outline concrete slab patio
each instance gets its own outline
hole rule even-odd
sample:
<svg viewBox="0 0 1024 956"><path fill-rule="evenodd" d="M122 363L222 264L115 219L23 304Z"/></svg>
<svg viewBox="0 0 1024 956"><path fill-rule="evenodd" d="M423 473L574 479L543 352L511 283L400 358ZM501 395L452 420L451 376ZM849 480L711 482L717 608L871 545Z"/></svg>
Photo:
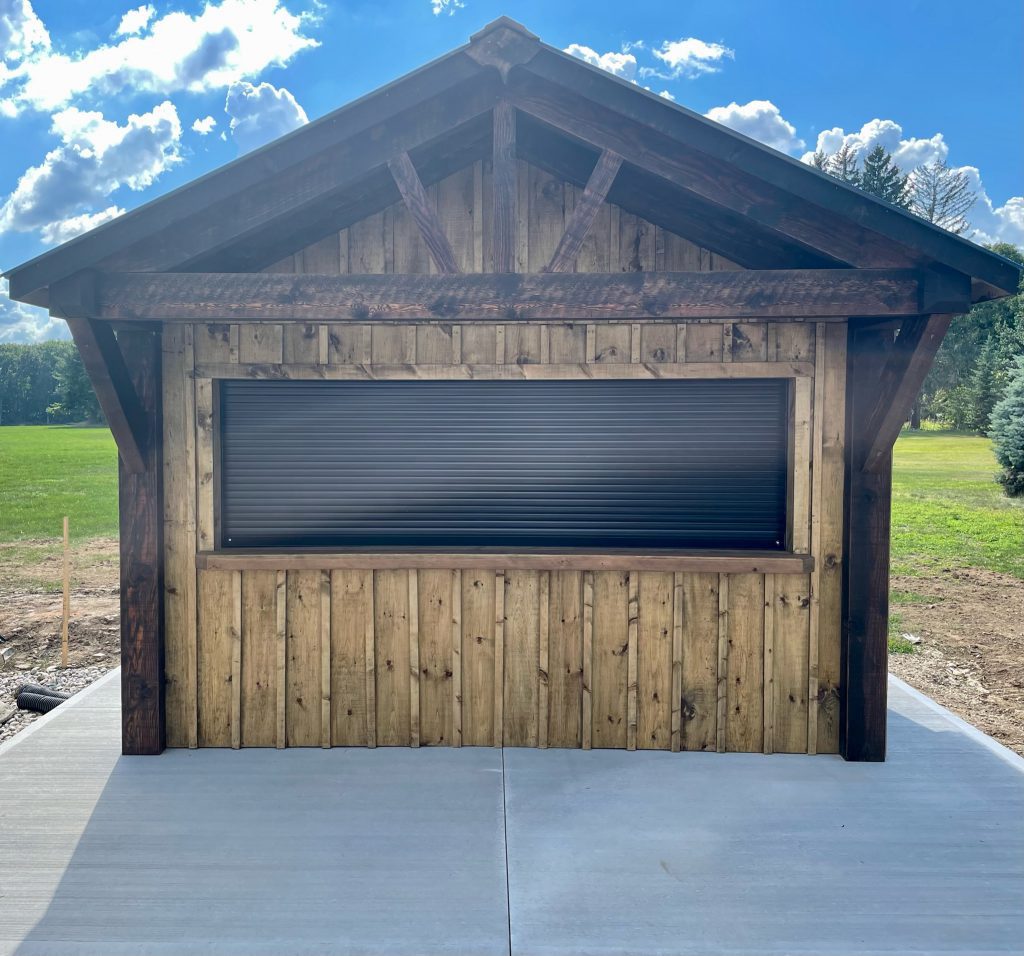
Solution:
<svg viewBox="0 0 1024 956"><path fill-rule="evenodd" d="M119 757L118 677L114 674L0 748L0 953L33 956L72 954L499 954L585 954L844 953L1017 953L1024 950L1024 762L897 681L890 684L890 760L884 764L845 764L837 758L565 751L408 749L169 752L159 759Z"/></svg>

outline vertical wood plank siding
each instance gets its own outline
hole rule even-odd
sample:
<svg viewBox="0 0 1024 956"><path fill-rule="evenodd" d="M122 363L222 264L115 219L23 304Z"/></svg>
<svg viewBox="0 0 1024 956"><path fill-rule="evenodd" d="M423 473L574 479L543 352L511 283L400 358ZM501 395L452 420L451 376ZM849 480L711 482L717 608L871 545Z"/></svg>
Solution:
<svg viewBox="0 0 1024 956"><path fill-rule="evenodd" d="M163 332L165 630L168 745L172 746L517 746L833 753L838 751L847 332L844 323L651 321L638 322L410 323L173 325ZM816 558L812 574L735 574L631 571L498 571L463 566L430 570L196 571L195 553L216 547L216 385L202 369L233 364L271 366L519 364L655 365L668 362L765 362L814 364L814 376L793 379L792 547ZM274 264L273 271L323 273L433 272L437 268L408 212L399 204ZM735 265L611 205L602 205L567 269L581 271L730 269ZM514 160L517 229L512 248L498 250L518 270L541 272L553 257L582 191ZM426 189L460 270L494 271L491 163L479 163Z"/></svg>

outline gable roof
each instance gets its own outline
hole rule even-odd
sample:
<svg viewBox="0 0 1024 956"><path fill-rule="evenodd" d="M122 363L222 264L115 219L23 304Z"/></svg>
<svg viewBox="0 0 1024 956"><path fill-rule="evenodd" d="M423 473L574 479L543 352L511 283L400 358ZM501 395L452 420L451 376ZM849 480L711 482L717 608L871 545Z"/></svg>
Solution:
<svg viewBox="0 0 1024 956"><path fill-rule="evenodd" d="M408 151L426 184L491 153L491 110L500 99L508 99L519 112L519 155L574 183L584 184L601 150L614 150L626 160L607 199L751 267L920 267L969 275L974 301L1016 293L1022 270L1015 263L719 124L545 44L520 25L503 16L473 36L468 44L276 141L8 271L11 298L46 305L49 285L86 268L117 271L251 271L393 203L400 198L386 164L397 154Z"/></svg>

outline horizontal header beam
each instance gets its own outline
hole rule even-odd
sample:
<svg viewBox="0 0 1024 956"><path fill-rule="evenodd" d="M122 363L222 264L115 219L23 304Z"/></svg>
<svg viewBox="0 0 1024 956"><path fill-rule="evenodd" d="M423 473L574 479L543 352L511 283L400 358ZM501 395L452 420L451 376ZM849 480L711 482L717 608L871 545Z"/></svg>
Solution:
<svg viewBox="0 0 1024 956"><path fill-rule="evenodd" d="M858 316L904 316L921 314L925 287L923 275L913 270L857 270L840 269L656 273L497 274L456 276L406 275L310 275L210 273L111 273L98 275L94 318L134 321L308 321L425 320L464 321L566 320L831 318ZM964 281L963 310L969 308L969 282Z"/></svg>

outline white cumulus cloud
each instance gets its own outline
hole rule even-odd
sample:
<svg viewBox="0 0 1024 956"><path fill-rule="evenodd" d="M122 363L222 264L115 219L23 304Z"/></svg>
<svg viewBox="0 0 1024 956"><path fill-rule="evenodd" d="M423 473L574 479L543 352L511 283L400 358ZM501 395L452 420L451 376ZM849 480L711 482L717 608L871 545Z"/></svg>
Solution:
<svg viewBox="0 0 1024 956"><path fill-rule="evenodd" d="M51 42L50 36L44 25L33 9L30 0L0 0L0 60L13 64L40 51L50 50ZM0 61L0 84L9 70Z"/></svg>
<svg viewBox="0 0 1024 956"><path fill-rule="evenodd" d="M225 111L230 118L230 129L240 151L245 152L267 143L308 122L307 114L287 89L279 88L265 82L257 86L242 80L231 85L226 96Z"/></svg>
<svg viewBox="0 0 1024 956"><path fill-rule="evenodd" d="M69 108L53 115L52 130L61 139L61 144L46 154L44 160L23 172L13 192L0 204L0 229L24 232L38 230L54 242L79 226L89 228L112 216L118 207L108 205L100 212L92 212L121 187L138 192L151 185L163 171L180 161L181 125L174 105L168 100L146 113L130 115L124 125L108 120L99 112Z"/></svg>
<svg viewBox="0 0 1024 956"><path fill-rule="evenodd" d="M783 117L778 107L769 100L752 100L743 105L733 102L726 106L715 107L705 113L706 117L783 152L794 154L805 148L805 141L797 136L795 127Z"/></svg>
<svg viewBox="0 0 1024 956"><path fill-rule="evenodd" d="M460 0L431 0L431 7L433 15L438 16L444 13L453 16L456 10L464 8L464 3Z"/></svg>
<svg viewBox="0 0 1024 956"><path fill-rule="evenodd" d="M734 51L720 43L708 42L692 37L671 41L664 41L661 45L651 51L654 57L668 68L668 73L663 72L663 68L652 68L646 67L641 71L641 75L654 75L669 79L698 77L702 75L720 71L723 59L734 59Z"/></svg>
<svg viewBox="0 0 1024 956"><path fill-rule="evenodd" d="M116 35L133 35L141 33L153 18L156 12L153 4L146 4L130 10L123 15L116 31Z"/></svg>
<svg viewBox="0 0 1024 956"><path fill-rule="evenodd" d="M918 166L938 160L948 161L949 147L941 131L929 137L906 136L903 127L893 120L876 118L864 124L860 129L849 132L838 126L818 133L815 149L833 154L844 145L857 149L862 156L879 144L893 156L895 163L905 172L909 172ZM1001 204L995 203L988 194L978 167L966 166L951 168L961 170L967 177L971 189L977 193L977 200L967 215L970 227L965 236L978 243L1007 242L1024 247L1024 196L1011 197ZM814 151L808 151L802 157L805 162L810 162Z"/></svg>
<svg viewBox="0 0 1024 956"><path fill-rule="evenodd" d="M0 279L0 343L9 342L26 343L57 339L69 339L70 335L66 323L62 320L51 318L46 310L11 300L8 293L9 284L7 279Z"/></svg>
<svg viewBox="0 0 1024 956"><path fill-rule="evenodd" d="M269 66L287 64L299 51L319 44L303 33L309 17L293 13L278 0L208 0L199 13L171 12L150 22L144 34L125 36L116 42L66 54L39 47L15 65L0 72L0 112L15 116L25 108L51 112L70 103L80 95L108 96L127 90L165 95L180 91L203 92L227 87L244 77L253 77ZM139 16L128 24L139 25Z"/></svg>
<svg viewBox="0 0 1024 956"><path fill-rule="evenodd" d="M876 118L864 124L860 130L848 132L839 127L821 131L818 135L815 149L831 154L846 144L864 155L877 145L881 145L886 151L892 154L895 162L906 171L937 159L946 160L949 148L940 132L929 138L905 137L902 126L892 120ZM810 161L814 151L809 151L803 155L804 161Z"/></svg>
<svg viewBox="0 0 1024 956"><path fill-rule="evenodd" d="M90 230L103 223L123 214L124 210L116 205L112 205L96 213L84 213L51 223L42 228L41 235L44 241L51 244L59 244Z"/></svg>
<svg viewBox="0 0 1024 956"><path fill-rule="evenodd" d="M204 136L209 134L216 127L217 123L216 119L210 114L203 118L197 118L192 124L191 129L200 135Z"/></svg>
<svg viewBox="0 0 1024 956"><path fill-rule="evenodd" d="M589 47L578 43L572 43L563 51L594 66L626 79L633 79L637 71L637 59L629 50L618 52L613 51L601 54ZM630 44L631 49L638 44Z"/></svg>

